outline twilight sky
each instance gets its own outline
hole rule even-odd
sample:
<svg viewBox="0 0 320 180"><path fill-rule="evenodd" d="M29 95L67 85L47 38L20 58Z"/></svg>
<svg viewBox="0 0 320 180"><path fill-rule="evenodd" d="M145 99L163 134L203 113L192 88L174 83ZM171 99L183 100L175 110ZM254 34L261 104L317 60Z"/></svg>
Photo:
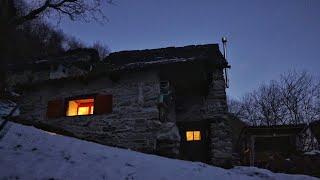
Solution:
<svg viewBox="0 0 320 180"><path fill-rule="evenodd" d="M60 27L65 33L70 34L88 44L98 41L108 45L112 51L158 48L169 46L182 46L196 44L221 43L221 37L225 35L228 39L228 60L231 65L230 76L230 87L228 91L229 96L236 98L258 87L262 83L277 78L280 74L289 70L306 70L320 78L320 0L197 0L115 0L116 5L105 8L105 13L110 21L102 25L98 23L72 22L66 19L61 22Z"/></svg>

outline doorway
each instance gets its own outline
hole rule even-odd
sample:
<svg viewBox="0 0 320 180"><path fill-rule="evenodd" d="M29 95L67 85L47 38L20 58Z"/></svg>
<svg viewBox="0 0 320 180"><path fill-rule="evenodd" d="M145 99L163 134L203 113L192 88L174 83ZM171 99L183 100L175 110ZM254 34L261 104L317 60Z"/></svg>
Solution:
<svg viewBox="0 0 320 180"><path fill-rule="evenodd" d="M197 161L207 163L209 162L209 127L207 122L203 121L194 121L192 122L181 122L177 123L178 125L181 139L180 148L180 158L186 160L193 161Z"/></svg>

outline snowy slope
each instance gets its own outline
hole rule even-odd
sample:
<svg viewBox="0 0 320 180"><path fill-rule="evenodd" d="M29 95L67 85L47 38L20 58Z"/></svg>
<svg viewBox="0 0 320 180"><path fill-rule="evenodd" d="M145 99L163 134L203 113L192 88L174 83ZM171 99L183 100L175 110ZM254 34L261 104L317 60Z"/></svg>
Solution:
<svg viewBox="0 0 320 180"><path fill-rule="evenodd" d="M245 180L256 179L286 179L290 180L305 179L316 179L309 176L299 175L276 174L264 169L245 167L238 167L228 170L211 166L201 163L195 163L184 161L170 159L153 155L149 155L122 149L109 147L68 137L58 135L39 130L34 128L13 123L11 123L11 128L0 141L0 179L89 179L128 180L152 180L150 179L167 180L173 179L180 180L186 180L215 179L219 180L230 179L241 179Z"/></svg>

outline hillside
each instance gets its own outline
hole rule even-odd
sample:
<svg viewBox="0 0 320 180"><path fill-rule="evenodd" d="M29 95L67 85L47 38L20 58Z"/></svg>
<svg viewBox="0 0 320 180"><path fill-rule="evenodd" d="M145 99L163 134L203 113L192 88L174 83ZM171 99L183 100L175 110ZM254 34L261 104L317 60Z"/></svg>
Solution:
<svg viewBox="0 0 320 180"><path fill-rule="evenodd" d="M230 170L220 168L197 162L190 162L165 158L153 155L149 155L123 149L109 147L47 132L34 128L13 123L9 123L10 128L0 141L0 179L109 179L114 180L120 179L129 180L152 179L166 180L175 179L194 180L207 179L217 179L221 180L228 179L286 179L290 180L311 179L316 179L309 176L299 175L292 175L273 173L267 170L250 167L236 167Z"/></svg>

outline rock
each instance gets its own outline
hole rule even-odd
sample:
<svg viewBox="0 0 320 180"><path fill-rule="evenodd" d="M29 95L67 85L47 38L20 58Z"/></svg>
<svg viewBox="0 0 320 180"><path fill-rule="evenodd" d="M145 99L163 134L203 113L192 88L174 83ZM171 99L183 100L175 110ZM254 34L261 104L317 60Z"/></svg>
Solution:
<svg viewBox="0 0 320 180"><path fill-rule="evenodd" d="M177 157L179 153L180 140L180 136L179 131L175 123L169 122L165 123L162 123L161 127L157 135L157 139L156 150L159 155L162 155L170 157Z"/></svg>

